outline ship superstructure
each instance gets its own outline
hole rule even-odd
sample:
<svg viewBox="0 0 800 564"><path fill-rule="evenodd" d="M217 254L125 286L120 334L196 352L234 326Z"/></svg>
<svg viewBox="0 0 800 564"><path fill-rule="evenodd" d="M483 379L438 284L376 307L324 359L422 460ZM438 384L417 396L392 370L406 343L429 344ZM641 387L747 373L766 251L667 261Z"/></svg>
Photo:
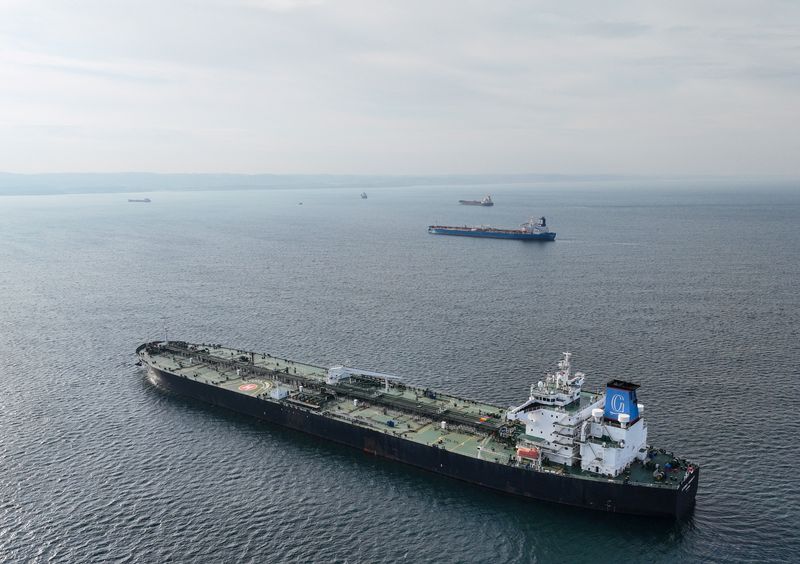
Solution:
<svg viewBox="0 0 800 564"><path fill-rule="evenodd" d="M571 353L564 353L564 357L558 364L558 370L531 386L529 399L521 405L510 409L507 416L510 421L517 421L525 425L525 433L519 440L520 448L537 449L551 462L580 468L588 473L616 477L636 463L646 463L648 455L646 423L641 415L644 406L637 403L636 393L637 385L617 380L608 383L605 394L594 394L581 391L586 377L582 372L571 372Z"/></svg>
<svg viewBox="0 0 800 564"><path fill-rule="evenodd" d="M693 506L700 470L686 461L646 446L646 428L633 384L617 381L609 382L605 392L583 392L584 374L571 371L571 355L565 354L556 371L532 386L528 400L516 407L507 408L410 385L390 374L339 365L326 367L214 345L198 345L173 341L142 344L136 351L153 381L167 389L372 453L511 494L610 511L651 515L681 516Z"/></svg>

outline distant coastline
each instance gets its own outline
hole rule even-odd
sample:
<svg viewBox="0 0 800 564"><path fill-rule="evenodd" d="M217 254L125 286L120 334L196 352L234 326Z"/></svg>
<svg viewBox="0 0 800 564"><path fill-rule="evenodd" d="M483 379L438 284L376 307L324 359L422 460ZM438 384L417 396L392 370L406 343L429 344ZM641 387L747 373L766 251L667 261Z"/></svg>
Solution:
<svg viewBox="0 0 800 564"><path fill-rule="evenodd" d="M25 174L0 172L0 196L84 194L232 190L270 190L304 188L351 188L360 190L368 188L438 186L494 186L501 185L579 187L588 188L598 185L605 187L635 188L641 186L663 185L672 188L758 188L762 182L771 188L796 189L800 186L799 179L780 176L769 177L664 175L660 176L600 174L492 174L470 175L463 174L441 175L317 175L295 174L234 174L146 173L142 172L120 173L63 173Z"/></svg>

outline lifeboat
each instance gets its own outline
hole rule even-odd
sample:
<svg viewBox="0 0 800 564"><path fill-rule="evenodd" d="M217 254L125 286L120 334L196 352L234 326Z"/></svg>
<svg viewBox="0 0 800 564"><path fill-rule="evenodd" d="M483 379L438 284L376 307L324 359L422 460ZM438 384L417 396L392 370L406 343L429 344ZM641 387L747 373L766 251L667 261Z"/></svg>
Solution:
<svg viewBox="0 0 800 564"><path fill-rule="evenodd" d="M539 449L532 447L530 448L517 448L517 456L521 458L531 459L535 460L539 458L540 454Z"/></svg>

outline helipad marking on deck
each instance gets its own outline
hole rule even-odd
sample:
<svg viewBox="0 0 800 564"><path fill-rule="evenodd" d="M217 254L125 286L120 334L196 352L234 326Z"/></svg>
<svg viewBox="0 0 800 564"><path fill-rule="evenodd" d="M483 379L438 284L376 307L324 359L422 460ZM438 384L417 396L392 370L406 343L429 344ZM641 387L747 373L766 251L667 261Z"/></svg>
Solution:
<svg viewBox="0 0 800 564"><path fill-rule="evenodd" d="M241 391L252 391L258 388L258 384L253 383L250 383L246 384L242 384L237 388Z"/></svg>

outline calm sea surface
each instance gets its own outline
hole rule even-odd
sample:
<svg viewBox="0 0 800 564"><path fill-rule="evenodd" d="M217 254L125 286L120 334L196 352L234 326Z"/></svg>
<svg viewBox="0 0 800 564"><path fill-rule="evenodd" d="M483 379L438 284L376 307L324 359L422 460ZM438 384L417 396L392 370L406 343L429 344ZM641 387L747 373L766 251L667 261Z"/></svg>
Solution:
<svg viewBox="0 0 800 564"><path fill-rule="evenodd" d="M128 194L0 197L0 561L244 562L568 562L797 561L800 545L798 418L800 404L800 193L754 187L750 190L549 189L503 186L491 190L497 205L491 208L458 207L458 198L483 196L485 187L432 187L368 190L369 200L359 200L360 189L154 193L150 204L127 203ZM695 513L683 524L632 518L514 499L163 393L149 384L132 354L138 343L163 338L166 325L170 338L221 343L326 364L342 362L401 375L411 382L506 405L523 401L530 386L569 349L591 388L618 377L641 383L651 442L697 461L704 468ZM426 233L428 223L518 225L534 214L547 216L559 239L551 244L433 236Z"/></svg>

